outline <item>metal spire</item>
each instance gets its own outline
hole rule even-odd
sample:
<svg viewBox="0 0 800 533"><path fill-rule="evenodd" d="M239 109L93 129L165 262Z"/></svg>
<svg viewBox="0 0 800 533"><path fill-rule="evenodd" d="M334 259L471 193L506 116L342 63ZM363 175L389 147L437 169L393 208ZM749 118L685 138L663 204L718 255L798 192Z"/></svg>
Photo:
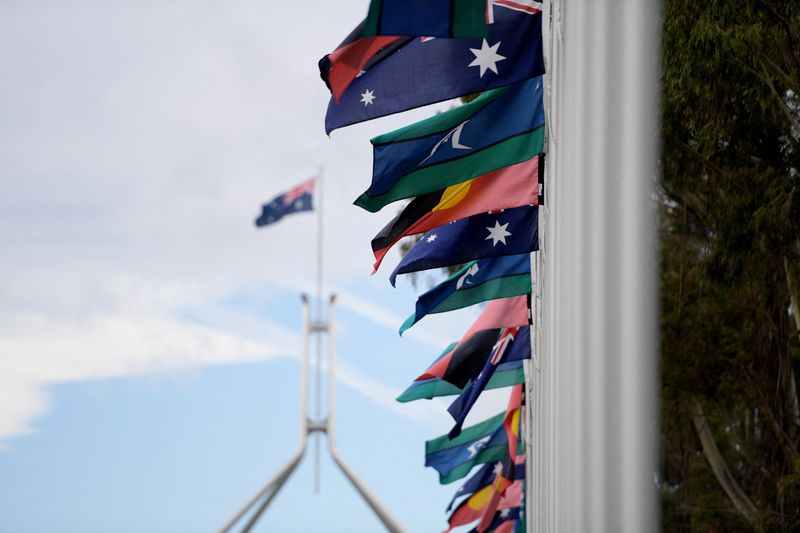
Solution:
<svg viewBox="0 0 800 533"><path fill-rule="evenodd" d="M287 463L240 508L217 532L224 533L231 531L251 510L255 509L240 531L244 533L251 531L303 458L309 436L315 432L315 474L314 491L319 492L320 442L321 433L327 436L328 448L335 463L388 530L393 533L401 533L405 531L399 523L345 462L335 445L335 340L333 326L335 295L331 294L328 304L328 321L323 320L322 311L323 237L322 170L320 168L316 185L317 211L316 312L313 322L310 315L310 304L308 295L302 293L303 313L303 347L300 382L300 437L297 449ZM309 353L310 335L316 335L316 368L314 418L309 417L308 395ZM322 418L322 387L321 370L323 333L328 336L328 418Z"/></svg>

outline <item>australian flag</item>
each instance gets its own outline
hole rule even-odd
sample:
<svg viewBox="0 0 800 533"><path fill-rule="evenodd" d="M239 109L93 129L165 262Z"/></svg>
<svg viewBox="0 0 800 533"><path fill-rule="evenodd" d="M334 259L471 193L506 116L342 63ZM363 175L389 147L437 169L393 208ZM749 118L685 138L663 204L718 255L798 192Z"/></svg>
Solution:
<svg viewBox="0 0 800 533"><path fill-rule="evenodd" d="M286 215L294 213L313 210L313 206L312 199L316 178L310 178L292 189L276 197L268 203L262 206L262 212L255 221L256 227L261 227L278 221Z"/></svg>
<svg viewBox="0 0 800 533"><path fill-rule="evenodd" d="M520 9L520 5L530 3L525 0L493 2L489 11L490 21L487 37L474 39L447 39L427 37L395 42L392 46L386 46L377 57L369 60L343 93L340 99L331 98L325 120L325 129L328 134L338 128L468 94L481 92L538 76L545 72L542 55L541 16L537 9ZM327 79L329 65L323 61L320 63L323 79Z"/></svg>
<svg viewBox="0 0 800 533"><path fill-rule="evenodd" d="M538 206L523 206L494 212L489 212L454 221L429 231L413 246L390 275L390 281L394 287L397 275L412 272L461 264L477 259L529 253L539 249L538 234Z"/></svg>

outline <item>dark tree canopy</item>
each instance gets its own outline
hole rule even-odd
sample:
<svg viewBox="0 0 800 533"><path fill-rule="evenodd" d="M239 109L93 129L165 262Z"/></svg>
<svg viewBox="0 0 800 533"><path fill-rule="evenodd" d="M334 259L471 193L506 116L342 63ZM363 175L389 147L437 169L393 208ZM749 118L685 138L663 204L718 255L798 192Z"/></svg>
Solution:
<svg viewBox="0 0 800 533"><path fill-rule="evenodd" d="M800 176L800 53L800 2L666 0L664 7L661 184L661 346L662 374L660 483L664 531L800 531L800 408L796 382L800 367Z"/></svg>

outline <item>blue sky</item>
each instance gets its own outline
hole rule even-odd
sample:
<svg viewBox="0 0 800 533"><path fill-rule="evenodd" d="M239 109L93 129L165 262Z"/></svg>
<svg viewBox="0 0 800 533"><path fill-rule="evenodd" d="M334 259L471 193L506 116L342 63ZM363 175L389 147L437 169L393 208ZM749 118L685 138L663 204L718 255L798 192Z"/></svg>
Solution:
<svg viewBox="0 0 800 533"><path fill-rule="evenodd" d="M398 405L392 399L450 342L466 331L475 310L427 318L400 339L395 330L413 307L415 289L406 282L392 290L386 278L398 255L389 255L381 272L371 277L370 239L396 211L368 214L350 203L368 185L371 161L369 138L450 107L450 102L325 134L322 125L328 97L315 63L353 28L366 11L367 1L288 3L246 1L72 2L11 0L0 4L0 342L0 532L213 531L292 454L297 438L297 384L301 310L298 292L313 290L314 216L301 213L257 232L251 224L261 204L324 167L326 214L326 288L340 294L338 333L339 447L352 466L410 531L431 531L444 527L443 509L457 486L439 487L435 473L423 468L423 441L450 428L444 402ZM310 455L261 521L262 531L376 531L379 525L323 451L322 493L313 495ZM502 410L502 394L490 394L477 408L473 421Z"/></svg>

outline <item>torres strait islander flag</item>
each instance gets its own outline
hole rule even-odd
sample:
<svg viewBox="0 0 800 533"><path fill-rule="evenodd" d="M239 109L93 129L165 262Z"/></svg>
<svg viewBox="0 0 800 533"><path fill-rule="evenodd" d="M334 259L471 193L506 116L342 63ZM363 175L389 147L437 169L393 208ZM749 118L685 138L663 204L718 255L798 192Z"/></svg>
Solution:
<svg viewBox="0 0 800 533"><path fill-rule="evenodd" d="M392 47L402 41L392 41L388 52L377 62L372 56L365 61L351 62L350 72L361 66L338 100L334 96L329 103L325 121L326 134L341 127L461 96L485 91L544 74L541 33L541 13L533 14L495 5L490 11L494 21L487 26L487 37L473 39L414 38L396 47ZM321 75L330 79L330 73L325 70L335 63L330 57L320 61ZM369 54L355 54L361 57Z"/></svg>
<svg viewBox="0 0 800 533"><path fill-rule="evenodd" d="M528 205L536 205L538 201L539 184L542 180L544 165L544 159L538 155L529 160L496 170L472 179L441 190L419 196L414 199L373 238L371 245L375 257L374 272L378 269L383 259L393 245L406 236L423 233L452 221L491 211L495 211Z"/></svg>
<svg viewBox="0 0 800 533"><path fill-rule="evenodd" d="M415 311L400 328L400 334L415 324L428 314L441 313L473 305L485 301L527 294L532 292L530 254L520 254L516 255L495 257L470 262L442 283L418 297Z"/></svg>
<svg viewBox="0 0 800 533"><path fill-rule="evenodd" d="M390 275L390 282L394 287L397 275L424 270L461 264L477 259L529 253L539 249L538 230L538 206L524 206L496 212L480 214L443 225L426 233L408 252Z"/></svg>
<svg viewBox="0 0 800 533"><path fill-rule="evenodd" d="M501 460L507 452L508 444L506 434L501 425L506 413L501 413L478 424L465 429L459 437L451 440L445 435L425 442L426 457L424 465L434 468L439 474L439 480L441 484L449 484L465 477L475 466L487 463L493 463Z"/></svg>
<svg viewBox="0 0 800 533"><path fill-rule="evenodd" d="M543 151L544 117L542 98L542 77L537 77L516 84L487 92L469 103L392 132L373 138L373 173L370 187L356 199L355 204L374 213L391 202L437 191L472 179L492 171L529 160Z"/></svg>
<svg viewBox="0 0 800 533"><path fill-rule="evenodd" d="M305 211L313 210L313 204L312 199L316 178L310 178L287 192L277 196L270 202L262 206L262 211L255 221L256 227L261 227L278 221L288 214Z"/></svg>
<svg viewBox="0 0 800 533"><path fill-rule="evenodd" d="M451 439L446 435L425 442L426 456L425 465L433 467L439 474L441 484L448 484L466 476L473 467L477 465L501 460L508 454L509 446L516 446L514 457L524 453L524 449L518 439L510 443L508 439L508 434L504 425L507 419L518 419L520 406L510 401L506 413L501 413L485 421L465 429L457 438ZM515 399L513 393L511 399Z"/></svg>

